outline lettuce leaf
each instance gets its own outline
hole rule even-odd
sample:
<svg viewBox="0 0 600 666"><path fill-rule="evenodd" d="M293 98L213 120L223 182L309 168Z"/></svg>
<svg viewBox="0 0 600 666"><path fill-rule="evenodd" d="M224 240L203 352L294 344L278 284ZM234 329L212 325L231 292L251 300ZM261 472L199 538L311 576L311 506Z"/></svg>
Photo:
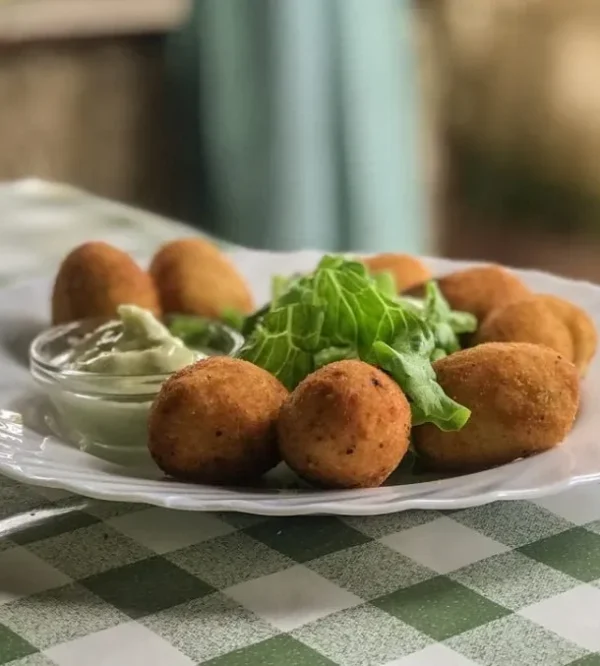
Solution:
<svg viewBox="0 0 600 666"><path fill-rule="evenodd" d="M376 342L373 351L376 364L388 372L403 389L406 394L411 397L412 425L414 426L429 422L433 423L442 430L448 431L461 429L466 423L470 416L470 410L454 401L447 396L436 380L435 372L430 362L423 362L423 355L401 344L397 339L395 347L382 342ZM418 396L418 400L414 400L413 396Z"/></svg>
<svg viewBox="0 0 600 666"><path fill-rule="evenodd" d="M325 256L313 274L295 279L289 283L286 291L281 292L253 323L254 327L240 353L240 357L262 367L277 377L291 390L305 377L319 367L336 360L356 358L381 367L395 379L411 401L414 424L432 422L445 431L460 429L468 419L471 412L447 396L437 383L431 362L436 346L436 336L433 328L415 308L403 305L398 299L390 297L387 289L380 289L378 282L371 277L362 263L333 256ZM430 307L439 310L441 306L437 302Z"/></svg>
<svg viewBox="0 0 600 666"><path fill-rule="evenodd" d="M474 332L477 328L477 320L471 313L453 311L442 294L436 282L430 280L425 287L425 299L420 299L405 297L399 297L400 304L411 309L425 320L434 333L435 345L432 356L432 361L460 350L461 348L459 336L468 333Z"/></svg>
<svg viewBox="0 0 600 666"><path fill-rule="evenodd" d="M374 273L372 276L380 292L391 298L395 298L398 292L394 275L390 272L384 271L382 272Z"/></svg>
<svg viewBox="0 0 600 666"><path fill-rule="evenodd" d="M227 325L231 328L239 332L241 332L245 326L247 317L240 311L234 308L226 308L221 312L220 321Z"/></svg>

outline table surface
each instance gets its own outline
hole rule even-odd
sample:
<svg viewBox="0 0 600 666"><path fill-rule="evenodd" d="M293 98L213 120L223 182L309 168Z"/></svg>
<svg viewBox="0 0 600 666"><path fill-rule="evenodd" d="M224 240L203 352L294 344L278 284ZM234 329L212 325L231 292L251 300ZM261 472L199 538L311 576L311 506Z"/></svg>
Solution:
<svg viewBox="0 0 600 666"><path fill-rule="evenodd" d="M89 500L58 491L28 487L0 477L0 664L23 666L188 666L206 663L215 666L519 666L600 665L600 486L580 488L536 502L506 502L449 513L417 511L377 517L318 517L270 519L242 514L203 514ZM30 181L0 187L0 281L5 283L34 274L49 274L67 250L83 239L103 239L144 256L163 240L189 233L180 226L65 189Z"/></svg>

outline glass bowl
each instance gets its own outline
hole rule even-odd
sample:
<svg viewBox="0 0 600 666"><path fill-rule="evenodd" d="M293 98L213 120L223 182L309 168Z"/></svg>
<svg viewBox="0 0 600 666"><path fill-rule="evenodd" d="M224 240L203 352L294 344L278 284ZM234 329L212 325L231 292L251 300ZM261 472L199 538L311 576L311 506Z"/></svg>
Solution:
<svg viewBox="0 0 600 666"><path fill-rule="evenodd" d="M38 335L31 344L29 357L31 376L45 392L54 408L49 420L51 428L83 449L98 453L137 451L147 447L147 423L149 410L164 381L172 374L117 375L75 370L65 367L67 356L73 345L110 319L105 318L79 321L50 328ZM202 335L202 347L198 350L198 359L208 356L234 355L240 348L244 340L239 333L219 322L190 315L189 320L193 319L205 326L206 333Z"/></svg>

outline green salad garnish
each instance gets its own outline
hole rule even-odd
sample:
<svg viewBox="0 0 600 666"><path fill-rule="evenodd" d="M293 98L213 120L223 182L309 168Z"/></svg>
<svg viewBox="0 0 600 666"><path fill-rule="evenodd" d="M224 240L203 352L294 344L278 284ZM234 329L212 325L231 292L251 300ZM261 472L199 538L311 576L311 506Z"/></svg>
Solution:
<svg viewBox="0 0 600 666"><path fill-rule="evenodd" d="M471 313L452 311L446 300L443 296L436 282L430 280L425 287L425 299L402 297L398 298L399 303L406 307L411 308L425 320L434 333L435 342L434 357L438 358L461 350L459 335L475 332L477 325L477 320Z"/></svg>
<svg viewBox="0 0 600 666"><path fill-rule="evenodd" d="M230 333L217 321L211 320L201 316L181 314L175 314L166 317L164 322L171 334L180 339L188 348L211 355L215 353L228 354L234 348L235 342Z"/></svg>
<svg viewBox="0 0 600 666"><path fill-rule="evenodd" d="M452 312L434 283L428 285L425 300L397 298L390 277L371 277L363 263L334 256L325 256L313 274L275 283L274 297L270 304L244 321L242 329L247 338L239 356L269 371L291 390L306 376L327 363L344 359L359 359L380 367L391 375L410 399L413 415L413 425L431 422L443 430L458 430L468 421L470 411L447 396L437 381L431 364L434 359L457 350L459 344L458 335L475 329L476 321L469 315Z"/></svg>
<svg viewBox="0 0 600 666"><path fill-rule="evenodd" d="M389 272L385 271L371 275L381 293L393 299L395 298L398 292L396 282L393 274Z"/></svg>

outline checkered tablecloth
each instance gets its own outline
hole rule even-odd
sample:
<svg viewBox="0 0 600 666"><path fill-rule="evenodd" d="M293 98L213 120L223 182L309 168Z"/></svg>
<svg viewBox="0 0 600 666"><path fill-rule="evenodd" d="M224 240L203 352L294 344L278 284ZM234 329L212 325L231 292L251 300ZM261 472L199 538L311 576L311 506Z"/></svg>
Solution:
<svg viewBox="0 0 600 666"><path fill-rule="evenodd" d="M536 503L508 502L444 514L436 512L410 512L387 516L353 518L317 517L272 519L238 514L201 514L95 501L0 479L0 663L16 666L350 666L600 666L600 486L584 487ZM161 240L182 234L181 227L109 206L78 193L30 183L0 187L0 276L5 281L51 269L66 249L83 238L102 238L145 255Z"/></svg>

